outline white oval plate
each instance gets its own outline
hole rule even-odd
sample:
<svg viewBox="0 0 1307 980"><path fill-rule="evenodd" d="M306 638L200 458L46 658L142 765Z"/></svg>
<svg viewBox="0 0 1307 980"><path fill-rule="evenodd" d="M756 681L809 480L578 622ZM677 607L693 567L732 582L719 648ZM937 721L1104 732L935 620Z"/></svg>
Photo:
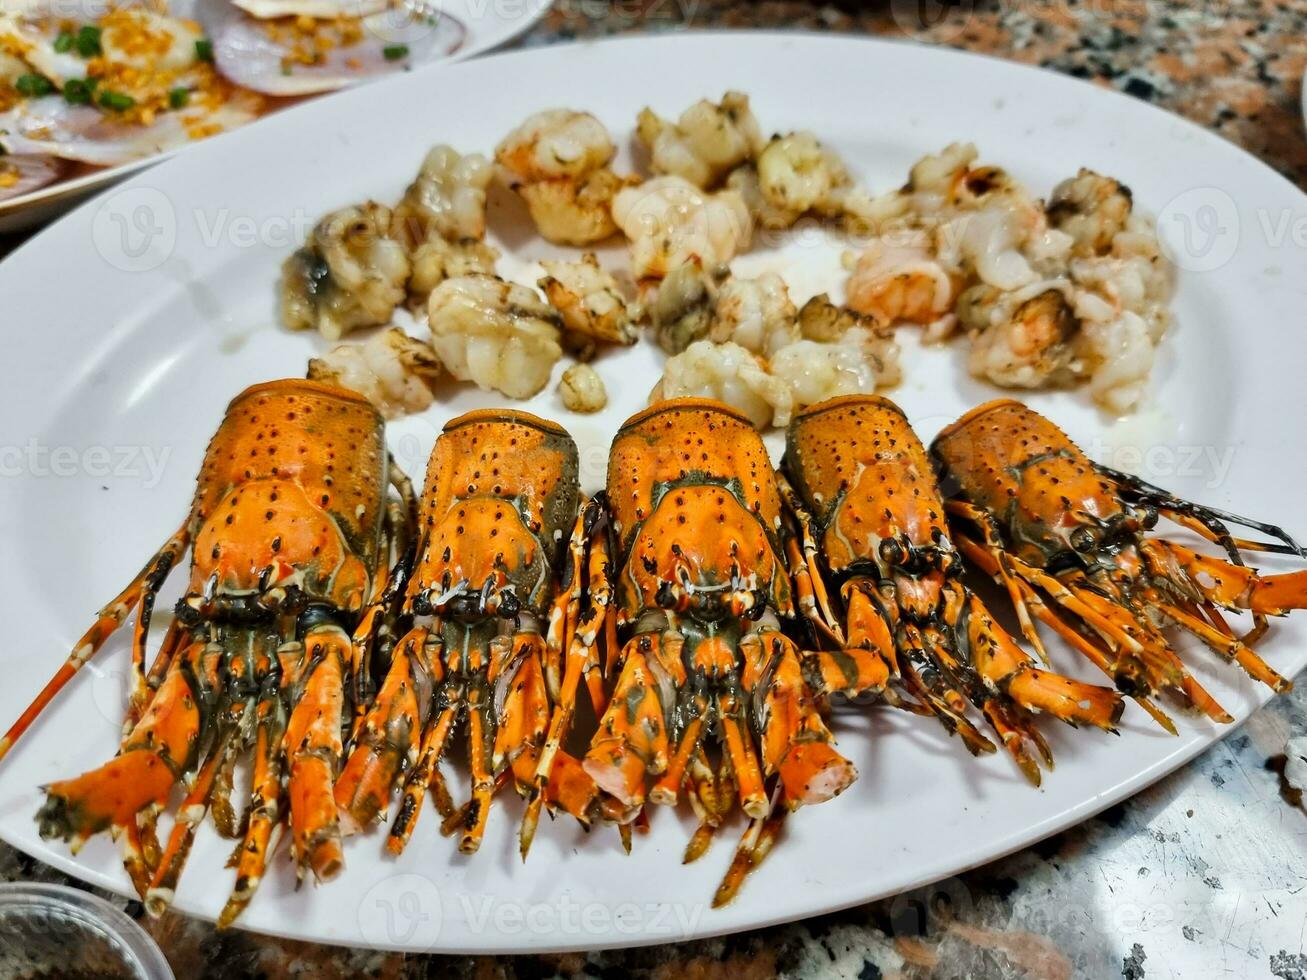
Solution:
<svg viewBox="0 0 1307 980"><path fill-rule="evenodd" d="M34 227L65 212L94 193L181 151L173 150L149 158L109 168L95 169L9 200L0 201L0 233L11 233ZM554 0L440 0L439 9L460 21L468 32L461 46L447 57L444 62L457 62L500 47L528 30L543 17ZM187 16L195 0L174 0L172 8L180 16Z"/></svg>
<svg viewBox="0 0 1307 980"><path fill-rule="evenodd" d="M213 140L69 215L0 264L0 288L11 325L8 381L0 390L0 585L6 629L0 652L0 720L17 716L90 620L182 518L205 445L228 400L248 382L301 374L317 339L277 328L273 293L279 265L317 215L351 201L397 199L433 140L484 152L529 112L559 104L592 110L626 141L645 102L666 114L734 86L748 91L767 132L806 126L831 142L874 190L898 186L916 157L963 138L1043 192L1084 164L1127 180L1181 262L1175 327L1161 350L1148 406L1120 424L1092 410L1081 392L1031 396L1096 456L1196 499L1278 522L1307 537L1301 422L1307 415L1302 310L1307 306L1302 194L1258 161L1195 126L1143 104L1060 76L946 50L819 36L713 34L625 40L520 52L382 81ZM567 819L544 825L524 867L515 853L517 802L501 796L479 855L460 857L426 812L402 861L383 858L380 833L349 841L341 879L297 891L283 850L241 926L309 940L417 950L517 952L626 946L729 932L807 916L902 891L1008 853L1087 817L1181 765L1231 729L1182 717L1179 737L1167 736L1131 707L1119 737L1045 724L1060 765L1034 790L1003 755L975 761L931 721L878 708L836 716L835 730L862 776L839 800L796 813L782 842L728 909L708 907L739 830L731 828L695 866L679 864L691 823L661 809L628 858L609 827L585 836ZM116 848L102 835L76 856L36 835L37 785L98 765L114 753L129 649L120 635L56 702L0 769L0 837L85 881L127 893ZM602 481L606 446L619 422L642 405L662 360L649 342L600 358L612 405L597 417L566 414L551 387L524 407L565 423L580 443L587 489ZM963 349L920 350L904 330L906 382L895 394L924 438L996 391L966 377ZM736 262L739 270L781 269L799 301L839 280L839 245L801 233ZM403 467L418 476L440 425L465 409L501 403L496 397L460 386L425 414L392 425L389 440ZM232 883L222 866L231 846L204 828L180 887L178 909L213 917ZM1241 721L1269 695L1192 644L1180 642L1205 683ZM510 273L553 251L511 220L520 212L500 200L490 215ZM1307 616L1274 624L1264 655L1288 676L1307 663ZM1067 650L1053 649L1061 668L1094 679Z"/></svg>

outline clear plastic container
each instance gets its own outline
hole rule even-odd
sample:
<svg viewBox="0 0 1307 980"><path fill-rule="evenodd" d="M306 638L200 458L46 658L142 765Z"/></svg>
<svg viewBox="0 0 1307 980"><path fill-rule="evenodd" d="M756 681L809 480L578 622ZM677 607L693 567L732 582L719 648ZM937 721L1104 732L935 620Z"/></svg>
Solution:
<svg viewBox="0 0 1307 980"><path fill-rule="evenodd" d="M24 980L103 978L110 980L173 980L173 973L156 943L137 923L109 903L87 892L58 885L38 883L0 883L0 977Z"/></svg>

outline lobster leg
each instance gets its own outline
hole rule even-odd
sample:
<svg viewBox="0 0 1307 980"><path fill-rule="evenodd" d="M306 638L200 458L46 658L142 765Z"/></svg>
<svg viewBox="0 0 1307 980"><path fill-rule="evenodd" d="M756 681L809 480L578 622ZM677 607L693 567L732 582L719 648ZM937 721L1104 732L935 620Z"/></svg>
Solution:
<svg viewBox="0 0 1307 980"><path fill-rule="evenodd" d="M1007 554L1012 570L1028 583L1043 590L1058 604L1098 632L1116 654L1112 667L1112 675L1122 690L1148 692L1163 688L1181 688L1188 674L1167 648L1164 641L1151 630L1144 630L1138 618L1131 613L1125 598L1118 594L1109 599L1101 589L1111 583L1101 583L1099 587L1091 587L1081 572L1073 573L1064 579L1054 577Z"/></svg>
<svg viewBox="0 0 1307 980"><path fill-rule="evenodd" d="M723 730L725 749L736 777L738 798L746 815L755 818L767 813L768 803L762 772L752 740L748 705L742 691L732 685L716 692L715 701L716 716Z"/></svg>
<svg viewBox="0 0 1307 980"><path fill-rule="evenodd" d="M467 710L469 764L472 783L472 795L459 849L462 854L476 853L484 834L493 795L497 785L492 759L492 745L494 738L494 721L491 714L493 707L490 703L489 691L483 685L473 685L468 693Z"/></svg>
<svg viewBox="0 0 1307 980"><path fill-rule="evenodd" d="M843 588L848 620L847 635L849 648L873 651L883 661L888 679L898 679L900 671L894 634L895 617L878 595L874 583L865 578L858 577L849 580Z"/></svg>
<svg viewBox="0 0 1307 980"><path fill-rule="evenodd" d="M335 799L340 812L342 827L346 834L355 833L375 821L386 806L398 774L416 764L418 750L417 741L421 728L413 661L428 643L429 631L423 627L415 627L396 646L392 662L373 706L366 714L354 741L354 747L335 786ZM438 652L422 658L430 670L437 672L443 670Z"/></svg>
<svg viewBox="0 0 1307 980"><path fill-rule="evenodd" d="M158 651L145 676L144 685L144 696L138 699L129 698L128 707L124 720L123 733L124 739L128 736L152 701L178 652L187 648L193 639L193 635L190 629L182 625L181 621L174 618L165 634Z"/></svg>
<svg viewBox="0 0 1307 980"><path fill-rule="evenodd" d="M629 640L620 656L620 672L611 700L583 761L582 766L599 787L631 812L639 809L645 801L645 774L662 774L668 763L668 735L665 722L666 712L659 693L659 681L652 660L661 673L670 673L675 687L684 686L684 669L680 662L679 644L671 643L669 634L641 633ZM676 648L664 655L663 644Z"/></svg>
<svg viewBox="0 0 1307 980"><path fill-rule="evenodd" d="M175 563L190 544L190 518L175 532L124 590L100 611L97 621L80 639L64 663L33 701L0 740L0 760L4 757L56 695L100 648L139 603L148 590L153 596ZM134 674L133 695L138 691Z"/></svg>
<svg viewBox="0 0 1307 980"><path fill-rule="evenodd" d="M992 618L979 599L959 588L959 600L965 613L967 645L975 668L990 688L1002 691L1027 710L1048 713L1072 725L1087 724L1112 732L1123 711L1123 701L1120 695L1110 689L1083 683L1053 672L1039 669L1034 662Z"/></svg>
<svg viewBox="0 0 1307 980"><path fill-rule="evenodd" d="M497 689L507 686L508 692L497 720L492 763L495 773L511 767L519 791L528 797L528 806L519 834L519 848L524 860L533 836L548 777L558 746L550 719L550 707L542 658L546 645L544 638L535 633L522 633L512 638L510 645L514 652L508 665L495 681ZM569 652L563 683L564 692L571 686L573 697L581 670L571 663L574 654Z"/></svg>
<svg viewBox="0 0 1307 980"><path fill-rule="evenodd" d="M221 774L227 766L234 765L240 744L234 725L221 735L178 810L175 824L166 847L145 894L145 907L151 916L158 917L172 904L182 871L191 849L197 829L209 808Z"/></svg>
<svg viewBox="0 0 1307 980"><path fill-rule="evenodd" d="M958 735L972 756L995 753L996 748L967 718L962 710L956 709L948 698L939 689L940 685L935 668L926 661L924 650L909 645L900 658L902 682L909 693L920 702L928 706L931 712L949 733Z"/></svg>
<svg viewBox="0 0 1307 980"><path fill-rule="evenodd" d="M1048 607L1030 584L1018 578L1014 580L1025 607L1033 611L1036 618L1109 677L1113 676L1112 655L1095 641L1070 626L1052 609ZM987 574L997 578L999 572L999 559L996 554L965 535L959 533L954 539L961 552ZM1135 693L1130 696L1163 728L1173 735L1178 734L1173 721L1144 694ZM1029 640L1035 632L1032 624L1030 632L1025 634Z"/></svg>
<svg viewBox="0 0 1307 980"><path fill-rule="evenodd" d="M977 562L987 573L1003 585L1016 612L1022 633L1045 664L1050 662L1039 635L1030 617L1030 605L1041 602L1033 592L1021 588L1022 581L1009 567L999 531L992 516L967 502L955 498L944 501L947 514L970 521L981 533L983 547L961 534L955 536L955 544L975 560L978 554L985 556Z"/></svg>
<svg viewBox="0 0 1307 980"><path fill-rule="evenodd" d="M1201 640L1212 649L1228 659L1236 662L1252 677L1270 687L1279 694L1292 689L1292 682L1277 673L1258 656L1244 643L1212 626L1208 622L1170 602L1158 591L1150 590L1151 603L1158 611Z"/></svg>
<svg viewBox="0 0 1307 980"><path fill-rule="evenodd" d="M354 697L354 716L352 731L356 735L375 696L372 682L371 655L381 624L392 615L401 599L415 557L410 552L401 556L394 566L385 566L378 576L373 595L354 630L351 640L350 663L348 673Z"/></svg>
<svg viewBox="0 0 1307 980"><path fill-rule="evenodd" d="M1153 505L1167 517L1196 531L1214 542L1221 544L1238 564L1237 549L1296 555L1307 559L1307 553L1283 528L1184 500L1136 476L1095 463L1094 468L1137 495L1141 502ZM1251 529L1276 539L1279 543L1245 541L1231 536L1226 523Z"/></svg>
<svg viewBox="0 0 1307 980"><path fill-rule="evenodd" d="M786 549L790 573L796 584L801 611L820 631L842 647L845 643L838 618L833 612L818 561L819 549L812 526L812 519L783 473L777 471L776 482L782 498L798 525L799 533L797 542L792 536L787 543Z"/></svg>
<svg viewBox="0 0 1307 980"><path fill-rule="evenodd" d="M74 850L89 836L112 827L125 827L144 807L165 804L171 788L185 770L195 750L202 723L198 692L193 688L191 678L205 673L207 665L216 676L216 658L203 642L195 642L170 671L153 702L124 745L120 754L104 765L81 776L46 786L47 798L37 816L41 836L73 841Z"/></svg>
<svg viewBox="0 0 1307 980"><path fill-rule="evenodd" d="M341 734L345 711L344 697L346 672L352 660L351 638L337 625L325 624L310 629L303 640L301 657L305 658L296 671L291 708L285 735L285 749L289 770L288 786L293 849L297 864L297 878L302 879L305 870L310 868L319 882L335 877L343 863L340 829L334 797L334 784L343 750Z"/></svg>
<svg viewBox="0 0 1307 980"><path fill-rule="evenodd" d="M417 763L406 780L397 814L390 828L386 845L391 854L400 855L406 846L418 818L427 788L432 787L438 810L445 818L454 810L439 771L440 759L458 714L458 707L452 706L431 713L423 737Z"/></svg>
<svg viewBox="0 0 1307 980"><path fill-rule="evenodd" d="M256 734L252 789L245 837L231 860L237 870L235 886L217 920L218 929L230 926L246 907L259 887L270 855L275 849L282 829L281 786L284 756L282 749L286 727L286 719L277 674L270 672L264 677L256 713ZM294 665L283 665L283 671Z"/></svg>
<svg viewBox="0 0 1307 980"><path fill-rule="evenodd" d="M692 760L701 756L702 749L701 745L709 719L711 708L711 701L702 677L695 676L681 696L681 704L677 710L687 719L665 771L650 791L649 800L656 804L673 806L678 802L680 789Z"/></svg>
<svg viewBox="0 0 1307 980"><path fill-rule="evenodd" d="M713 908L720 908L732 901L750 872L760 865L778 839L788 810L778 806L765 816L751 820L738 846L731 864L716 892L712 904Z"/></svg>
<svg viewBox="0 0 1307 980"><path fill-rule="evenodd" d="M716 774L711 770L701 748L691 759L688 769L689 782L692 788L689 796L700 818L700 825L688 843L683 856L683 863L691 863L706 853L717 831L733 809L737 788L729 756L724 757Z"/></svg>
<svg viewBox="0 0 1307 980"><path fill-rule="evenodd" d="M600 504L593 500L582 506L569 540L560 589L551 607L549 617L545 665L550 695L558 700L561 692L564 655L570 650L572 638L577 628L584 589L587 543L590 532L600 516Z"/></svg>
<svg viewBox="0 0 1307 980"><path fill-rule="evenodd" d="M601 715L606 710L596 648L600 631L608 623L612 592L608 569L609 557L607 538L603 528L596 533L595 528L602 515L601 501L592 500L583 506L569 545L569 567L573 569L568 587L566 620L573 626L569 632L562 680L557 690L557 701L531 783L527 808L519 834L519 850L524 861L529 851L562 741L570 730L575 713L575 703L580 680L585 677L595 711ZM565 638L556 634L551 620L550 643ZM579 612L583 590L589 601L583 613ZM572 796L571 806L581 801ZM548 715L548 706L541 708Z"/></svg>
<svg viewBox="0 0 1307 980"><path fill-rule="evenodd" d="M762 667L761 671L745 671L745 689L756 690L758 682L764 684L761 745L764 774L778 776L782 789L780 803L789 809L824 802L837 796L857 778L856 767L831 747L832 737L822 720L815 701L818 694L806 683L797 646L778 631L764 629L743 638L740 646L746 662Z"/></svg>
<svg viewBox="0 0 1307 980"><path fill-rule="evenodd" d="M143 900L147 893L153 870L149 863L144 828L147 815L157 815L157 808L147 807L131 819L122 827L123 839L123 864L138 896Z"/></svg>
<svg viewBox="0 0 1307 980"><path fill-rule="evenodd" d="M1143 543L1143 551L1155 573L1187 587L1186 591L1196 590L1207 599L1223 608L1279 616L1295 609L1307 608L1307 571L1265 576L1246 566L1236 565L1198 553L1181 545L1159 539L1151 539Z"/></svg>
<svg viewBox="0 0 1307 980"><path fill-rule="evenodd" d="M388 480L399 496L400 511L387 510L387 528L390 546L398 553L404 553L408 548L409 542L406 537L407 532L415 531L419 526L418 516L419 512L417 496L412 483L406 474L396 463L392 454L388 454Z"/></svg>

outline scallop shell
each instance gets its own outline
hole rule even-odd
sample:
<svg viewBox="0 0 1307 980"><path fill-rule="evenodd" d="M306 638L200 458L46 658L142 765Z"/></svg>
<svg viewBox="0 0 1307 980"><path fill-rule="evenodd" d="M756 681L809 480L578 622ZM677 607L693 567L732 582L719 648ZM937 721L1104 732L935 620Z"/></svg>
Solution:
<svg viewBox="0 0 1307 980"><path fill-rule="evenodd" d="M70 167L66 162L51 156L19 154L0 156L0 179L7 180L12 176L17 176L12 182L0 182L0 201L5 201L31 193L62 178Z"/></svg>
<svg viewBox="0 0 1307 980"><path fill-rule="evenodd" d="M0 116L0 145L11 154L49 155L102 166L113 166L145 158L180 147L192 140L191 130L197 126L227 130L251 121L258 115L258 100L237 94L216 109L196 108L162 114L149 126L118 121L111 115L88 105L70 105L61 96L53 95L31 100Z"/></svg>
<svg viewBox="0 0 1307 980"><path fill-rule="evenodd" d="M270 23L251 16L227 0L201 0L200 16L213 46L214 59L219 72L234 83L257 92L277 96L299 96L335 90L379 76L408 70L422 63L443 58L461 47L467 31L459 21L444 13L414 13L415 7L390 7L362 18L363 39L355 44L331 47L316 64L298 64L286 42L274 36ZM401 46L408 50L402 57L387 58L385 51ZM324 20L320 30L335 30L331 22Z"/></svg>
<svg viewBox="0 0 1307 980"><path fill-rule="evenodd" d="M321 19L334 19L338 17L364 17L385 11L390 5L389 0L231 0L234 5L259 20L293 16L304 16Z"/></svg>

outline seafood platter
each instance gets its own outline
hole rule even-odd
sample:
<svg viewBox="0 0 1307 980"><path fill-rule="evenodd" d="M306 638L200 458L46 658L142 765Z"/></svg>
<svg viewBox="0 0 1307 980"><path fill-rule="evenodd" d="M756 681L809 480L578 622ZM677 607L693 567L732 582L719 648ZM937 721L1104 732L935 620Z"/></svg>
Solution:
<svg viewBox="0 0 1307 980"><path fill-rule="evenodd" d="M26 522L90 507L21 568L26 596L79 568L67 588L36 604L1 703L0 835L42 859L138 897L153 916L173 907L235 925L308 938L407 949L591 948L715 934L853 904L943 877L1058 831L1156 780L1228 732L1302 668L1307 574L1291 427L1303 396L1273 352L1303 256L1247 239L1217 266L1173 243L1177 200L1241 180L1252 203L1301 202L1286 182L1187 124L1065 79L1032 96L1029 71L956 55L848 41L760 37L640 40L579 47L566 69L539 51L412 73L229 137L222 155L200 148L116 192L167 201L175 239L155 267L124 269L100 234L112 197L74 213L0 269L0 279L45 248L100 262L104 336L57 315L54 326L87 337L68 376L42 394L43 446L69 437L176 448L152 487L111 481L95 500L88 473L53 484L32 471L1 489ZM185 216L240 192L227 170L241 157L282 160L241 206L257 219L293 205L307 216L291 240L199 246ZM528 933L475 914L469 895L527 905L690 910L679 925ZM911 64L924 81L878 132L829 91L870 89ZM661 91L575 85L624 65L653 67L675 50L705 67ZM988 122L963 103L926 118L962 62L994 88ZM435 923L398 936L376 925L394 890L436 898ZM478 95L474 114L440 108L392 131L412 94L457 85ZM791 88L748 67L774 57L837 74ZM534 80L529 96L494 91L505 74ZM1194 173L1180 179L1166 160L1182 146ZM1066 108L1025 130L1046 97ZM129 294L150 283L160 292L135 311ZM1148 146L1103 134L1159 133Z"/></svg>

